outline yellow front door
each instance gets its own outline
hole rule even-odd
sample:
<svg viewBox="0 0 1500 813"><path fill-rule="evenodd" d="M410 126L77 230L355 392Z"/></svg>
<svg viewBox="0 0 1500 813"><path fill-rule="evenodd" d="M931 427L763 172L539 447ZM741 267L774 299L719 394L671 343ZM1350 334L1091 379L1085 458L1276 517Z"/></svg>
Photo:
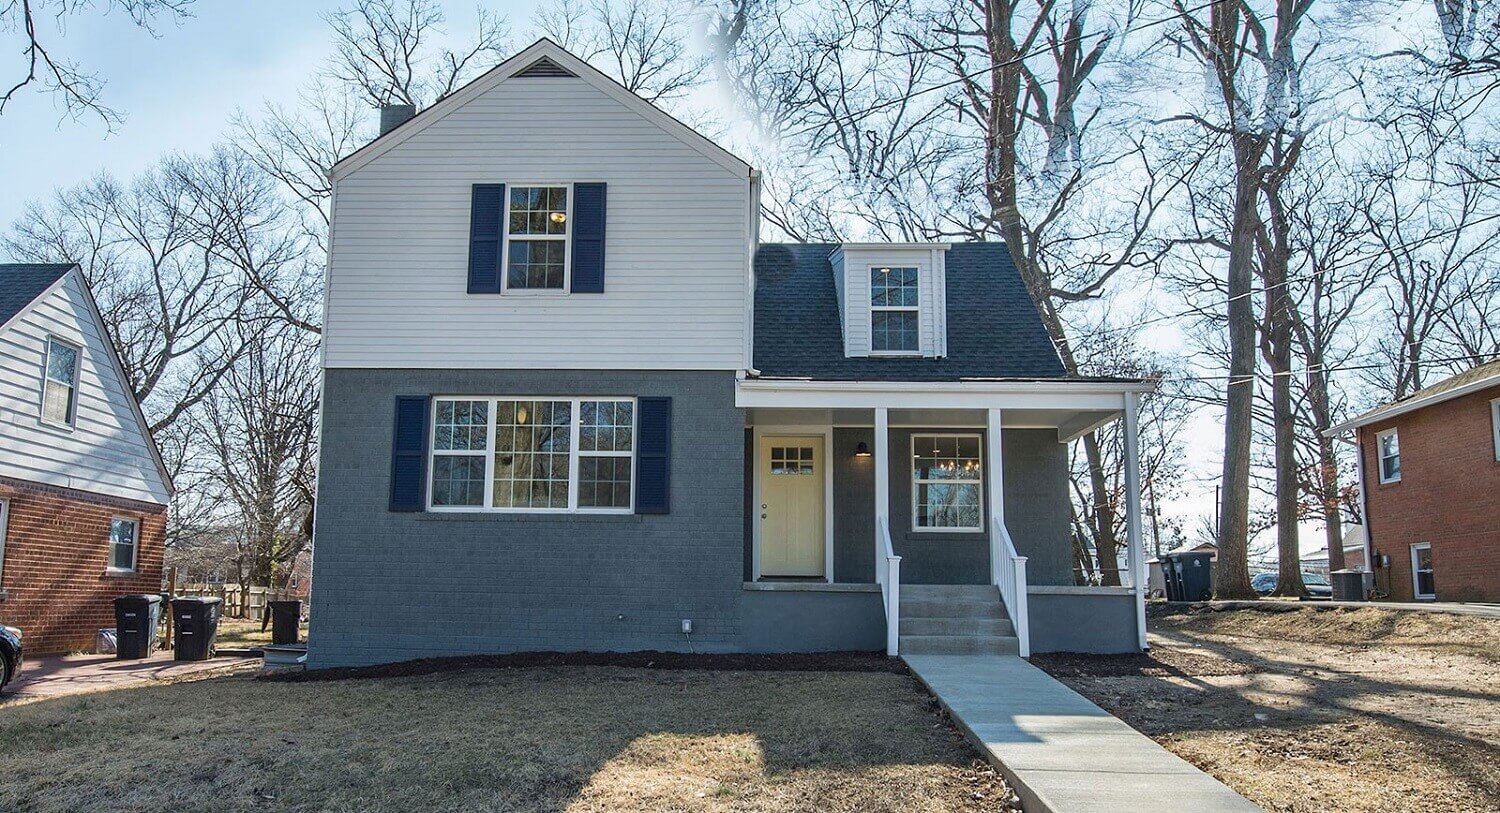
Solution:
<svg viewBox="0 0 1500 813"><path fill-rule="evenodd" d="M825 575L825 484L823 436L764 436L761 441L758 467L760 482L761 576L784 576L820 577Z"/></svg>

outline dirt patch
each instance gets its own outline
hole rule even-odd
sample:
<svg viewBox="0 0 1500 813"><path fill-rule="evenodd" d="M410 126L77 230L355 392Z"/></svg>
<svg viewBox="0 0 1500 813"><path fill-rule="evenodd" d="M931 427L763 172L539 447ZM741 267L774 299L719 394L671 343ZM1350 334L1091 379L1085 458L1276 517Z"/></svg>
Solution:
<svg viewBox="0 0 1500 813"><path fill-rule="evenodd" d="M1286 605L1269 610L1153 609L1150 655L1037 657L1034 663L1270 811L1349 811L1369 813L1449 811L1472 813L1500 811L1500 670L1495 669L1500 623L1487 618L1382 610Z"/></svg>
<svg viewBox="0 0 1500 813"><path fill-rule="evenodd" d="M285 683L232 677L30 703L0 711L0 776L6 777L3 808L29 811L228 810L404 813L414 810L477 811L901 811L973 813L1011 809L1012 792L941 715L913 678L887 671L723 671L571 666L454 671L357 681Z"/></svg>
<svg viewBox="0 0 1500 813"><path fill-rule="evenodd" d="M877 653L856 653L842 652L775 654L695 654L657 651L640 651L625 653L576 652L572 653L534 652L421 659L381 665L272 673L261 676L264 681L307 682L413 676L468 670L574 666L606 666L649 669L688 670L867 672L909 673L903 661Z"/></svg>

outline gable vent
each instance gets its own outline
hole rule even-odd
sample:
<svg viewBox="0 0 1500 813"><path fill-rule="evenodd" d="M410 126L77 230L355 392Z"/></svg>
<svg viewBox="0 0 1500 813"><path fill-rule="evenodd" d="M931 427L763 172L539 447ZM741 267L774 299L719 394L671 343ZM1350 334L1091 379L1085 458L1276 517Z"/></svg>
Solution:
<svg viewBox="0 0 1500 813"><path fill-rule="evenodd" d="M514 75L521 77L575 77L577 76L547 57L542 57Z"/></svg>

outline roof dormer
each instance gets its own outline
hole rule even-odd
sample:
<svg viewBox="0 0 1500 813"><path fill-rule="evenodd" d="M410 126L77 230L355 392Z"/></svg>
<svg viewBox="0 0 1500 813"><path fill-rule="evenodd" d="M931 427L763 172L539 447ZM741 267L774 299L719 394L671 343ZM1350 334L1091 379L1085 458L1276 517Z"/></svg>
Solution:
<svg viewBox="0 0 1500 813"><path fill-rule="evenodd" d="M846 357L939 358L947 356L945 258L949 243L846 243L834 249L829 258L838 298Z"/></svg>

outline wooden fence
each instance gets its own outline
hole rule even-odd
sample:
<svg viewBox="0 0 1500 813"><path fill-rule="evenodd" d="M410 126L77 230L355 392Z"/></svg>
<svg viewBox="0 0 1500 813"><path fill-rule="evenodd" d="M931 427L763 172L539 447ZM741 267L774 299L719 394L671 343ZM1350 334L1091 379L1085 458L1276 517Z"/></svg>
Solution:
<svg viewBox="0 0 1500 813"><path fill-rule="evenodd" d="M217 584L183 584L176 587L175 595L184 596L217 597L222 600L222 611L224 616L237 618L260 619L269 600L274 600L276 594L270 588L263 586L247 586L229 583Z"/></svg>

